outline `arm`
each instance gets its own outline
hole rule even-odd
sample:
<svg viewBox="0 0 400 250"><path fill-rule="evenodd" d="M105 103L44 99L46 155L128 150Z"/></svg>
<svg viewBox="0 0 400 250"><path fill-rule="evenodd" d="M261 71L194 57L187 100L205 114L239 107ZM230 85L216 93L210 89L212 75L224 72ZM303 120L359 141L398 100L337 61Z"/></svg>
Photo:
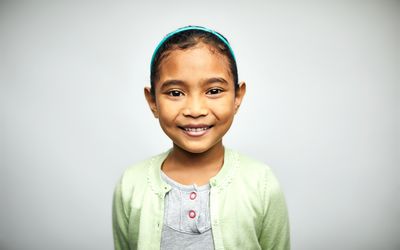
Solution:
<svg viewBox="0 0 400 250"><path fill-rule="evenodd" d="M122 250L129 249L128 240L128 218L126 214L123 200L121 187L121 183L119 182L116 187L114 191L112 211L113 236L114 240L114 246L115 250Z"/></svg>
<svg viewBox="0 0 400 250"><path fill-rule="evenodd" d="M280 187L279 183L273 174L270 171L267 176L265 181L264 196L264 205L265 203L264 216L262 225L262 229L259 240L261 246L263 250L269 249L278 250L290 250L290 232L287 208L285 200L284 195Z"/></svg>

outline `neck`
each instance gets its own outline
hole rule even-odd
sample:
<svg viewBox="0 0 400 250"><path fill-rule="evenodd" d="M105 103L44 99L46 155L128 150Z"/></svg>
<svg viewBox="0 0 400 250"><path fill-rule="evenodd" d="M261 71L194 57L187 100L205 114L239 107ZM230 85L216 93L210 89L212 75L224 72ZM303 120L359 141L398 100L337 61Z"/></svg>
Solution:
<svg viewBox="0 0 400 250"><path fill-rule="evenodd" d="M178 168L183 167L186 169L190 168L191 169L198 169L198 170L207 168L211 167L216 168L214 167L221 168L224 158L224 147L221 141L206 151L201 153L195 153L189 152L185 150L174 144L173 148L167 159L172 165Z"/></svg>

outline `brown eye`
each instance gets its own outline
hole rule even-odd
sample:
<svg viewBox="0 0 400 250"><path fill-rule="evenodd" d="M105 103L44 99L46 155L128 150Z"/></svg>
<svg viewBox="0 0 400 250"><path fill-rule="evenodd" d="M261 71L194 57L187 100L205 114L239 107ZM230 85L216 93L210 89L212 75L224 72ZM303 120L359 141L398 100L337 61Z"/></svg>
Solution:
<svg viewBox="0 0 400 250"><path fill-rule="evenodd" d="M168 92L169 95L174 97L178 97L184 94L180 91L176 90L173 90Z"/></svg>
<svg viewBox="0 0 400 250"><path fill-rule="evenodd" d="M217 88L213 88L215 89L211 89L207 91L207 94L214 95L218 94L222 92L222 90Z"/></svg>

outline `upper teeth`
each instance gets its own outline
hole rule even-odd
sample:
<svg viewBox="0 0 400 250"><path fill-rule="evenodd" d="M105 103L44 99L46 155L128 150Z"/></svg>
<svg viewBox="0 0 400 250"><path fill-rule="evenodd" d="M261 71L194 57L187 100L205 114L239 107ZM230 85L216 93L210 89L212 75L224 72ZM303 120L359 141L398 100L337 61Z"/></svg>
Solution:
<svg viewBox="0 0 400 250"><path fill-rule="evenodd" d="M204 130L208 129L208 127L205 127L201 128L185 128L186 131L195 132L203 131Z"/></svg>

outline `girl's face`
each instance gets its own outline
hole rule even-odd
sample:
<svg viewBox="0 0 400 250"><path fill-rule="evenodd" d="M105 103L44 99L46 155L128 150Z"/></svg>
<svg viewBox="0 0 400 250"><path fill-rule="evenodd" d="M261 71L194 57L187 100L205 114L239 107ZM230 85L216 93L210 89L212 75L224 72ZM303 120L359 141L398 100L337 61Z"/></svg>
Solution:
<svg viewBox="0 0 400 250"><path fill-rule="evenodd" d="M155 85L155 98L151 97L150 88L146 87L145 92L146 98L154 115L158 119L163 130L171 139L175 146L192 153L202 153L216 146L222 146L222 138L231 126L235 114L245 93L245 83L241 82L235 96L235 89L232 77L230 73L227 58L214 50L210 46L200 42L195 47L184 50L172 50L160 65L159 80Z"/></svg>

